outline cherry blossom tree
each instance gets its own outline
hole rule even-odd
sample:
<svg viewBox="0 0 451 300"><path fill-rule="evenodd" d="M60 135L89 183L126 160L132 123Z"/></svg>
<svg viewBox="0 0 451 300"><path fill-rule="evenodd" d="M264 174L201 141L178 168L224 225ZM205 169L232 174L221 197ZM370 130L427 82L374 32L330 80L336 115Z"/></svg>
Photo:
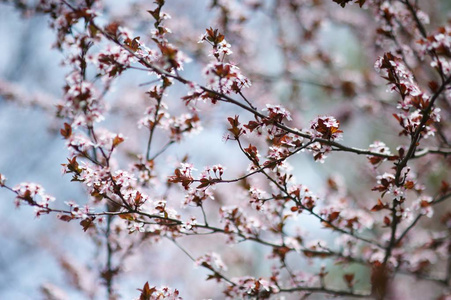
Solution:
<svg viewBox="0 0 451 300"><path fill-rule="evenodd" d="M187 297L242 299L302 299L326 296L345 298L392 299L449 299L451 295L451 222L449 173L451 98L451 24L440 2L407 0L242 0L185 1L137 1L114 9L118 3L98 0L2 1L14 7L26 18L44 14L55 36L52 48L64 55L65 83L56 103L42 95L28 95L25 87L5 81L0 82L1 97L15 103L38 106L54 114L67 149L67 160L62 163L63 180L68 178L85 191L83 199L55 199L38 183L10 182L7 174L0 174L0 186L9 191L17 207L32 206L36 217L57 219L78 228L78 234L89 236L101 256L98 268L76 269L86 262L68 259L61 264L84 297L94 299L104 293L108 299L181 299ZM150 249L192 261L192 268L201 268L211 289L195 286L196 296L185 296L178 286L161 286L149 280L133 283L137 294L127 296L121 289L127 278L133 278L132 260L143 263ZM65 299L56 286L42 286L45 299ZM315 188L304 182L317 171ZM192 148L202 138L207 149ZM178 272L175 262L165 268ZM160 271L147 265L152 273ZM244 265L260 266L252 270Z"/></svg>

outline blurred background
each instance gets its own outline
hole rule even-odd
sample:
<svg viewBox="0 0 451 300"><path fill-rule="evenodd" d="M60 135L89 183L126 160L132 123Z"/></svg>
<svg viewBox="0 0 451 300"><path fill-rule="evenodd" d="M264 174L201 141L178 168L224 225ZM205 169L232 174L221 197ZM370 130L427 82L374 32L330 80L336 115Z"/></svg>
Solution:
<svg viewBox="0 0 451 300"><path fill-rule="evenodd" d="M376 138L393 147L398 133L392 130L394 123L386 122L373 113L384 109L384 101L389 102L391 95L385 93L384 83L373 70L374 61L381 52L376 46L371 53L366 53L365 40L349 27L362 21L358 14L366 14L352 6L346 13L334 3L326 3L322 9L312 10L312 16L298 15L302 18L323 19L317 41L299 40L296 46L304 49L306 54L302 58L294 56L285 46L298 39L297 28L290 25L294 16L277 10L278 1L230 1L230 7L237 6L228 16L229 32L224 32L235 53L231 57L254 82L254 86L248 93L258 107L263 108L265 103L282 104L294 112L294 124L299 127L307 127L310 120L318 115L331 114L341 121L345 133L344 144L366 149ZM0 1L0 109L0 172L6 176L11 187L21 182L37 182L56 198L56 207L67 201L84 203L86 195L80 184L70 182L70 176L62 176L61 165L66 162L67 150L59 131L64 121L55 117L55 105L60 99L68 70L62 63L66 57L52 47L56 37L44 15L23 16L11 3ZM62 222L53 216L34 217L33 208L24 206L17 209L12 192L0 188L0 299L45 299L45 288L57 287L66 294L64 299L85 299L82 289L93 290L92 299L105 299L105 293L95 275L101 260L95 241L81 230L79 224ZM124 300L139 296L138 290L147 280L152 285L168 285L179 289L184 299L221 298L221 292L214 282L203 282L209 272L192 268L193 262L169 241L163 241L140 255L129 258L127 271L120 278L119 293ZM221 104L220 108L203 106L203 132L187 139L168 151L163 164L159 166L162 174L170 174L186 153L190 153L190 160L200 172L204 166L219 163L227 167L228 179L239 173L248 162L233 142L224 142L228 117L241 112L234 107ZM225 12L211 5L214 1L167 1L166 10L173 17L168 23L181 47L193 61L185 66L184 77L202 81L201 71L207 60L207 47L197 44L198 37L208 28L223 25ZM143 152L147 133L138 130L130 121L142 112L148 76L144 72L126 72L108 96L111 117L101 124L114 132L122 132L128 139L131 152ZM322 164L314 162L310 154L301 154L290 160L297 180L321 195L328 178L334 178L357 195L373 183L362 180L362 175L371 171L362 167L365 157L351 161L343 155L334 153ZM207 236L194 242L188 238L181 241L195 257L209 250L227 253L227 263L235 266L230 272L236 275L270 276L270 264L264 261L270 250L248 242L225 248L222 243L214 244ZM151 1L109 1L103 12L103 18L125 20L137 35L148 36L153 22L144 10L153 8ZM302 216L296 225L306 231L311 240L318 239L332 240L333 236L310 217ZM309 262L295 262L296 267L318 271L322 263L331 266L331 282L340 282L341 278L334 279L334 269L338 274L342 269L327 260L313 260ZM188 91L183 87L170 90L167 101L171 111L187 111L180 99ZM434 13L432 22L440 23L450 12L451 2L444 0L425 8ZM326 73L323 65L317 66L318 56L309 64L309 47L315 52L320 47L336 67ZM368 289L368 271L352 265L347 270L360 273L359 288ZM367 69L366 82L356 76ZM118 164L127 167L126 157L118 159ZM349 100L354 111L340 104ZM158 143L164 144L165 135L157 136ZM228 188L219 186L217 195ZM367 88L370 83L378 88ZM285 77L286 69L292 73ZM363 198L371 197L365 192ZM217 210L219 203L211 208ZM348 81L348 86L339 85ZM251 118L243 115L243 120Z"/></svg>

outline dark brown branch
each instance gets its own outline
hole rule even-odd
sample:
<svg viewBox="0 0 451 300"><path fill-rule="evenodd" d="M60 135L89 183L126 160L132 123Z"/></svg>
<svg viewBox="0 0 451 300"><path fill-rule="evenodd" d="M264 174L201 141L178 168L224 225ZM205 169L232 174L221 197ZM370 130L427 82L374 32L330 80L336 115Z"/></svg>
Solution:
<svg viewBox="0 0 451 300"><path fill-rule="evenodd" d="M281 287L280 292L284 293L303 292L308 292L333 295L336 296L343 296L357 298L371 298L371 294L362 292L354 292L341 290L331 289L320 287L297 287L295 288L282 288Z"/></svg>

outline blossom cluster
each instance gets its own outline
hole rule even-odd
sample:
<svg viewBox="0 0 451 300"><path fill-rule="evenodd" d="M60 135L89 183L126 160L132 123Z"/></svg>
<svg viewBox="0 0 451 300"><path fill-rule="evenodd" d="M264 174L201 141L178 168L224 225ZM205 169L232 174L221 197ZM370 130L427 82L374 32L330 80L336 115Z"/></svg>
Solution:
<svg viewBox="0 0 451 300"><path fill-rule="evenodd" d="M410 71L406 67L400 58L395 56L390 53L386 53L376 61L375 66L376 70L382 73L382 75L389 83L390 91L395 91L402 97L397 107L403 111L394 115L399 124L403 129L399 134L407 135L411 135L418 130L426 137L433 135L435 131L434 127L429 125L440 121L440 108L434 107L430 107L433 105L431 97L427 94L422 92ZM424 119L425 111L430 110L425 123ZM425 126L420 128L420 124Z"/></svg>
<svg viewBox="0 0 451 300"><path fill-rule="evenodd" d="M151 288L149 284L147 281L142 289L138 289L141 293L140 297L135 299L140 300L144 299L153 300L165 299L172 300L181 300L184 298L180 297L180 292L176 289L171 289L170 287L164 286L157 288L156 286L152 287Z"/></svg>
<svg viewBox="0 0 451 300"><path fill-rule="evenodd" d="M35 212L36 216L40 216L42 214L46 214L50 211L48 209L50 203L55 201L54 197L47 194L42 186L34 183L22 183L17 185L12 189L16 194L16 206L20 206L21 202L25 202L30 205L35 206Z"/></svg>

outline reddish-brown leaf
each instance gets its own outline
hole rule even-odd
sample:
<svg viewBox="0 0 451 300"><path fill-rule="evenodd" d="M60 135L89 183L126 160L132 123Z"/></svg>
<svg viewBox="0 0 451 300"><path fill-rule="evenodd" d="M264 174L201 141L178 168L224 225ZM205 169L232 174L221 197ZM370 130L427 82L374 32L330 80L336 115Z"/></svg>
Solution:
<svg viewBox="0 0 451 300"><path fill-rule="evenodd" d="M67 124L69 123L64 123L64 128L60 130L60 134L66 139L70 138L70 137L72 134L72 129L71 125Z"/></svg>

